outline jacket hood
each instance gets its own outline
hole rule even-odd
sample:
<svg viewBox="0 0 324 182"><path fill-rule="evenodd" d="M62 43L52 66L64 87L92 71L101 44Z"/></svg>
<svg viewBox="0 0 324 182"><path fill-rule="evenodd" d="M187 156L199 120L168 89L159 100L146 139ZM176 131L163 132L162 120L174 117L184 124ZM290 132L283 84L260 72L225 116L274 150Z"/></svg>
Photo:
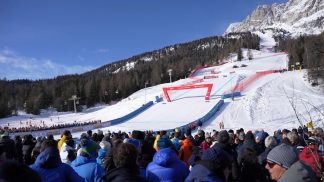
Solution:
<svg viewBox="0 0 324 182"><path fill-rule="evenodd" d="M288 169L278 181L279 182L284 182L288 181L301 182L313 181L317 181L315 176L311 168L307 165L300 161L297 161Z"/></svg>
<svg viewBox="0 0 324 182"><path fill-rule="evenodd" d="M107 152L103 149L100 149L98 152L98 158L103 159L105 157L106 153Z"/></svg>
<svg viewBox="0 0 324 182"><path fill-rule="evenodd" d="M92 162L96 163L96 160L95 159L90 157L90 158L82 156L77 156L77 157L73 162L72 160L71 166L76 167L80 166L84 164Z"/></svg>
<svg viewBox="0 0 324 182"><path fill-rule="evenodd" d="M57 148L53 147L49 147L44 150L44 151L40 153L35 162L36 165L41 167L42 168L49 169L58 167L62 162L61 161L59 153Z"/></svg>
<svg viewBox="0 0 324 182"><path fill-rule="evenodd" d="M169 136L164 135L162 136L161 136L159 140L158 139L157 144L158 150L170 147L173 145L171 141L168 137Z"/></svg>
<svg viewBox="0 0 324 182"><path fill-rule="evenodd" d="M153 158L153 162L158 165L166 167L167 166L168 166L177 160L178 160L177 157L176 153L173 149L169 148L164 148L166 149L162 149L155 153L154 157Z"/></svg>
<svg viewBox="0 0 324 182"><path fill-rule="evenodd" d="M61 140L65 141L66 139L66 135L62 135Z"/></svg>
<svg viewBox="0 0 324 182"><path fill-rule="evenodd" d="M219 178L211 171L203 165L200 164L196 164L192 169L185 181L210 181L217 182L221 182L223 181Z"/></svg>

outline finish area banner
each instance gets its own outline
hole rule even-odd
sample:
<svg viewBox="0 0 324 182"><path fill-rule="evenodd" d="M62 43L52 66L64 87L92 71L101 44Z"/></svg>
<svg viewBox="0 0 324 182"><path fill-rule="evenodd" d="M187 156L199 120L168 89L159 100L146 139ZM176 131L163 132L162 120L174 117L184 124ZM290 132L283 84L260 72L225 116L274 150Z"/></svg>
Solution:
<svg viewBox="0 0 324 182"><path fill-rule="evenodd" d="M169 96L168 91L173 90L184 90L200 88L207 88L207 91L205 96L205 100L209 100L209 99L211 92L213 84L202 84L198 85L186 85L182 86L166 87L162 88L163 90L164 95L167 101L167 102L171 102L171 100Z"/></svg>

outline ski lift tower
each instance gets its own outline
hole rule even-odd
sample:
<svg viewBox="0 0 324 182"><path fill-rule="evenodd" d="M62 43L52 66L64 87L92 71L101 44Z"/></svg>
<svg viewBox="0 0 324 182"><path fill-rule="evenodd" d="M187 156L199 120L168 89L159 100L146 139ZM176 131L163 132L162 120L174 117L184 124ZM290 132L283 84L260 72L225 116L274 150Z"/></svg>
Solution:
<svg viewBox="0 0 324 182"><path fill-rule="evenodd" d="M145 84L145 100L144 104L146 104L146 90L148 83L148 81L146 81Z"/></svg>
<svg viewBox="0 0 324 182"><path fill-rule="evenodd" d="M170 69L169 68L168 73L170 77L170 84L172 81L172 69Z"/></svg>
<svg viewBox="0 0 324 182"><path fill-rule="evenodd" d="M79 99L81 98L76 96L77 95L72 95L72 97L68 100L73 100L74 102L74 112L76 113L77 112L76 105L77 104Z"/></svg>

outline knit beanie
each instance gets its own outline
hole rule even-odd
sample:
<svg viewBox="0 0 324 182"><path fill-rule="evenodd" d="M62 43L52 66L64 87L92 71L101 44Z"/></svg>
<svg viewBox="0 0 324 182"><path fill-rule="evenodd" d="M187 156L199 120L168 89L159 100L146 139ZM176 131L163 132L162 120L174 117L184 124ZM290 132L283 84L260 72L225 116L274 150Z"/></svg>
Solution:
<svg viewBox="0 0 324 182"><path fill-rule="evenodd" d="M204 151L203 152L201 156L201 160L207 160L211 161L215 164L222 169L229 165L229 159L226 153L219 147L213 147L208 149Z"/></svg>
<svg viewBox="0 0 324 182"><path fill-rule="evenodd" d="M277 146L270 151L267 157L267 160L271 161L287 169L294 163L299 160L297 152L294 147L291 146L286 144L282 144L278 146Z"/></svg>
<svg viewBox="0 0 324 182"><path fill-rule="evenodd" d="M111 149L111 145L110 142L104 140L100 142L99 145L101 148L102 149L106 150L104 151L109 151Z"/></svg>
<svg viewBox="0 0 324 182"><path fill-rule="evenodd" d="M83 139L88 139L89 138L87 134L86 133L82 133L80 137L81 141Z"/></svg>
<svg viewBox="0 0 324 182"><path fill-rule="evenodd" d="M218 143L220 143L225 144L229 142L230 137L227 131L225 130L221 131L218 133L217 139Z"/></svg>
<svg viewBox="0 0 324 182"><path fill-rule="evenodd" d="M165 135L161 136L159 140L157 142L157 146L158 150L170 147L173 145L169 138Z"/></svg>
<svg viewBox="0 0 324 182"><path fill-rule="evenodd" d="M71 133L69 130L65 130L63 133L63 135L67 136L72 134Z"/></svg>
<svg viewBox="0 0 324 182"><path fill-rule="evenodd" d="M174 138L180 138L181 136L181 132L175 132L174 134Z"/></svg>
<svg viewBox="0 0 324 182"><path fill-rule="evenodd" d="M189 129L187 129L185 133L186 138L187 137L191 135L191 130Z"/></svg>
<svg viewBox="0 0 324 182"><path fill-rule="evenodd" d="M268 136L268 138L267 136L265 140L264 144L265 142L265 147L268 148L274 148L277 144L277 143L276 139L272 136Z"/></svg>
<svg viewBox="0 0 324 182"><path fill-rule="evenodd" d="M198 130L198 135L200 136L204 136L205 134L206 133L202 130Z"/></svg>
<svg viewBox="0 0 324 182"><path fill-rule="evenodd" d="M96 153L97 151L95 150L99 149L99 146L93 141L89 139L83 139L83 141L82 139L80 143L81 145L81 152L92 156L96 155Z"/></svg>
<svg viewBox="0 0 324 182"><path fill-rule="evenodd" d="M263 140L265 135L264 136L264 132L259 132L257 133L256 134L255 139L260 142L261 141Z"/></svg>
<svg viewBox="0 0 324 182"><path fill-rule="evenodd" d="M98 132L98 135L103 135L103 131L102 130L98 130L97 134Z"/></svg>
<svg viewBox="0 0 324 182"><path fill-rule="evenodd" d="M141 131L137 130L133 130L132 133L132 138L140 140L144 139L145 136L144 135Z"/></svg>
<svg viewBox="0 0 324 182"><path fill-rule="evenodd" d="M123 142L124 143L128 143L133 144L136 148L137 149L139 150L141 146L140 145L140 141L134 138L125 138Z"/></svg>
<svg viewBox="0 0 324 182"><path fill-rule="evenodd" d="M247 132L245 136L245 140L254 140L254 136L252 132Z"/></svg>
<svg viewBox="0 0 324 182"><path fill-rule="evenodd" d="M313 145L319 144L318 143L317 139L313 137L309 137L306 142L308 145L314 144Z"/></svg>

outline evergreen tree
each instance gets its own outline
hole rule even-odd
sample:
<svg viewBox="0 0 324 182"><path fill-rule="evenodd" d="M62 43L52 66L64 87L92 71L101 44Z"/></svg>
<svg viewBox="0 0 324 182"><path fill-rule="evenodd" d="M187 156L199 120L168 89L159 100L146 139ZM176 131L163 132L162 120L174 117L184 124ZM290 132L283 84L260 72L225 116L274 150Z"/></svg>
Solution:
<svg viewBox="0 0 324 182"><path fill-rule="evenodd" d="M0 101L0 118L5 117L10 115L10 111L8 107L7 99L5 98L1 98Z"/></svg>
<svg viewBox="0 0 324 182"><path fill-rule="evenodd" d="M243 49L239 48L237 54L237 60L240 61L243 59L243 55L242 50Z"/></svg>
<svg viewBox="0 0 324 182"><path fill-rule="evenodd" d="M78 75L77 74L60 76L52 79L39 80L35 81L27 80L15 80L9 81L5 79L0 80L0 100L6 97L6 101L2 101L0 105L0 117L5 117L11 114L8 110L26 109L28 113L33 113L37 114L42 109L52 106L59 111L65 111L73 108L73 102L67 101L73 95L80 97L79 103L83 105L91 106L99 102L115 100L126 97L145 86L146 81L153 85L169 82L169 77L167 72L168 68L173 70L172 79L174 80L186 77L190 71L199 66L217 64L219 60L226 58L231 53L235 52L243 47L253 49L258 49L259 41L259 37L249 32L244 33L234 33L231 35L223 37L219 36L210 37L185 43L177 44L153 51L134 56L130 58L105 65L100 68ZM129 70L125 69L126 63L134 63L135 67ZM11 107L7 110L9 102ZM146 61L148 57L151 61ZM114 93L118 90L118 94Z"/></svg>

